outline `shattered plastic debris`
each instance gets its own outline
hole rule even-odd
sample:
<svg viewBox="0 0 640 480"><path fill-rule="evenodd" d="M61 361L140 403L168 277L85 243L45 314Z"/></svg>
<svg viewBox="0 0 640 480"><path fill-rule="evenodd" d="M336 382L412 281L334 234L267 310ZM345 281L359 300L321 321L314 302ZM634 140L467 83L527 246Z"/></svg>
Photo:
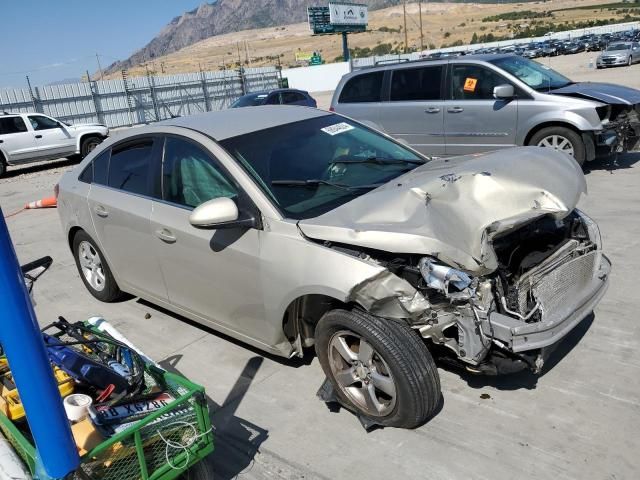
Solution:
<svg viewBox="0 0 640 480"><path fill-rule="evenodd" d="M448 293L449 288L449 284L455 286L458 290L462 291L471 284L472 280L466 273L446 266L434 263L431 259L424 257L419 261L419 268L422 275L429 287L438 290Z"/></svg>

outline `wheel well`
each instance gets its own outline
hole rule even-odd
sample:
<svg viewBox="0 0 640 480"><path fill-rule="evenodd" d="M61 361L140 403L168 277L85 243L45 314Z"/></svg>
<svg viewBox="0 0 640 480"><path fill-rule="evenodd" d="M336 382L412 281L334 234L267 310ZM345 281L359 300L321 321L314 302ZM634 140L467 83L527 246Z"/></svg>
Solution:
<svg viewBox="0 0 640 480"><path fill-rule="evenodd" d="M532 137L539 131L544 128L551 127L562 127L567 128L573 131L579 135L581 135L581 131L571 124L564 122L556 121L551 122L547 122L537 125L530 130L524 140L524 145L527 146Z"/></svg>
<svg viewBox="0 0 640 480"><path fill-rule="evenodd" d="M71 228L68 235L68 241L69 247L72 251L73 249L73 242L76 234L80 231L82 231L82 228L77 226Z"/></svg>
<svg viewBox="0 0 640 480"><path fill-rule="evenodd" d="M315 332L315 326L323 315L329 311L338 308L350 308L347 304L330 296L319 294L308 294L300 297L290 303L283 316L283 330L288 340L295 345L299 339L298 347L309 347L314 344Z"/></svg>
<svg viewBox="0 0 640 480"><path fill-rule="evenodd" d="M79 146L81 147L84 141L89 138L95 138L102 139L106 137L104 137L98 133L88 133L81 135L79 138Z"/></svg>

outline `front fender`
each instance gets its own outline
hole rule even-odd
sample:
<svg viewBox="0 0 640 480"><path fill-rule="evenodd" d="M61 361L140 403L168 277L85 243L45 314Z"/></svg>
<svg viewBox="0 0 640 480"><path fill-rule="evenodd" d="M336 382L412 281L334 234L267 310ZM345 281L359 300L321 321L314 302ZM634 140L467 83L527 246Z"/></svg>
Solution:
<svg viewBox="0 0 640 480"><path fill-rule="evenodd" d="M541 112L530 117L522 119L523 123L518 129L518 137L516 140L518 145L526 145L526 141L530 136L531 132L544 124L564 124L574 128L580 132L589 131L594 131L602 129L602 125L598 118L594 110L595 119L587 119L583 114L568 110L557 112L559 111Z"/></svg>

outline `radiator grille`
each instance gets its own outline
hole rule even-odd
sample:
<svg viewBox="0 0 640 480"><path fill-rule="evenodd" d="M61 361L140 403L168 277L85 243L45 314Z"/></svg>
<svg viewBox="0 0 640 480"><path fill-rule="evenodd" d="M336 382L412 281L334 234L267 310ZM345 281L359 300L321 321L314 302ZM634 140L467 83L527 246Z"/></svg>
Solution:
<svg viewBox="0 0 640 480"><path fill-rule="evenodd" d="M597 251L593 251L567 261L551 271L531 276L518 287L518 301L520 313L524 315L529 311L532 305L531 300L540 302L543 312L553 312L561 308L568 300L570 304L573 296L582 290L587 288L593 277L596 260Z"/></svg>

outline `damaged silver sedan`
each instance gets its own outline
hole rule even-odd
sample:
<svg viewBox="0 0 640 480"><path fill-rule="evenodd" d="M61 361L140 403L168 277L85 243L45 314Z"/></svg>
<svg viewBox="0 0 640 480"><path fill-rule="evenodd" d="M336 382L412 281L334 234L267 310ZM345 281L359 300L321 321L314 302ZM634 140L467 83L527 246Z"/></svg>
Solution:
<svg viewBox="0 0 640 480"><path fill-rule="evenodd" d="M610 264L602 252L597 225L575 206L587 187L579 165L565 154L548 149L526 147L445 160L430 160L394 140L340 115L299 107L265 107L230 110L161 122L107 140L59 183L58 210L83 283L98 300L113 301L127 291L269 352L284 356L302 356L312 346L341 403L373 422L387 426L416 427L433 415L442 396L434 356L477 373L498 374L528 369L539 373L550 349L592 311L606 290Z"/></svg>

